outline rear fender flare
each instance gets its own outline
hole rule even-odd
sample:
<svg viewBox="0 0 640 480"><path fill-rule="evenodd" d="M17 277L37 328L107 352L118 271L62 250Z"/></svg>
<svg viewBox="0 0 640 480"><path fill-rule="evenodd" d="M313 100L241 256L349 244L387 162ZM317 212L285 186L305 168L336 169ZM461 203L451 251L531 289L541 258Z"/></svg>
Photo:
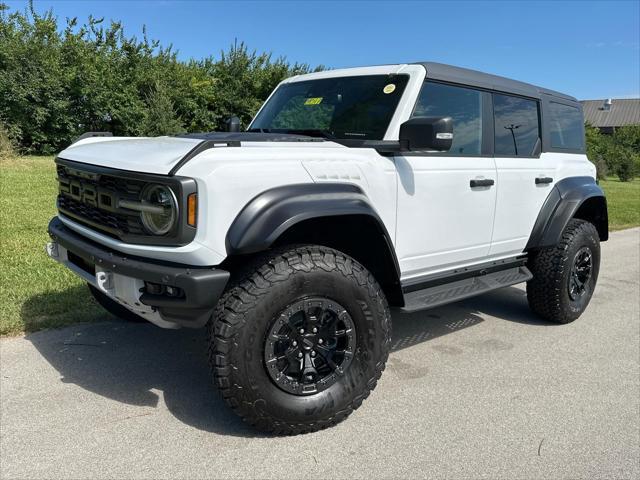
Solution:
<svg viewBox="0 0 640 480"><path fill-rule="evenodd" d="M601 241L607 240L608 236L606 225L607 214L605 194L593 177L583 176L585 177L568 177L558 182L550 192L539 213L525 250L531 250L550 247L557 244L560 240L562 234L568 223L576 214L586 200L596 197L600 197L604 200L605 210L602 214L605 226L598 229Z"/></svg>

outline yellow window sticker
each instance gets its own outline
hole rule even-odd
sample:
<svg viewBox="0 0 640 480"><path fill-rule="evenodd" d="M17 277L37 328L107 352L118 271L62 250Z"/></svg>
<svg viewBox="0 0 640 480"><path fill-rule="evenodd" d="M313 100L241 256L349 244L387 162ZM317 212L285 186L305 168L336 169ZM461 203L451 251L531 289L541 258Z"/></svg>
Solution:
<svg viewBox="0 0 640 480"><path fill-rule="evenodd" d="M321 103L323 99L323 97L313 97L311 98L307 98L305 102L304 101L304 105L317 105Z"/></svg>
<svg viewBox="0 0 640 480"><path fill-rule="evenodd" d="M388 84L383 88L383 92L386 94L389 94L395 91L396 87L395 84L391 83L389 84Z"/></svg>

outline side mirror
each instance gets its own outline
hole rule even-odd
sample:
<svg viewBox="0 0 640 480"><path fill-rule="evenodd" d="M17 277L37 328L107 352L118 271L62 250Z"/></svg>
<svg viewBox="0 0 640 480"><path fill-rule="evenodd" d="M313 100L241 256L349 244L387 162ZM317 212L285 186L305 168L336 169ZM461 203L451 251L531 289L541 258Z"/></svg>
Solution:
<svg viewBox="0 0 640 480"><path fill-rule="evenodd" d="M415 117L401 124L399 133L400 147L402 151L419 151L432 150L446 152L451 148L453 137L453 121L451 117Z"/></svg>
<svg viewBox="0 0 640 480"><path fill-rule="evenodd" d="M229 118L225 121L225 122L227 129L228 132L240 132L240 120L237 116L233 116Z"/></svg>

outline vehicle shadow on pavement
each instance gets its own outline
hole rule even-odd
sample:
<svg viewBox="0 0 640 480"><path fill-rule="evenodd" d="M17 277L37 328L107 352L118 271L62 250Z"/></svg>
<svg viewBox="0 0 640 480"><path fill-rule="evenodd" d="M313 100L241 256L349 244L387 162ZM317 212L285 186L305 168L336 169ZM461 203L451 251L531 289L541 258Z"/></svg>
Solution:
<svg viewBox="0 0 640 480"><path fill-rule="evenodd" d="M150 324L133 324L115 320L107 322L80 324L62 329L37 332L25 336L60 374L62 382L75 384L91 392L128 405L154 408L159 404L161 395L169 411L179 420L195 428L227 435L256 437L261 435L245 424L228 409L213 385L207 363L205 330L164 330ZM484 313L502 319L535 325L549 325L536 319L529 311L522 290L512 288L444 307L408 314L393 312L393 352L474 326L484 321L480 314ZM30 300L36 302L43 300L35 297Z"/></svg>

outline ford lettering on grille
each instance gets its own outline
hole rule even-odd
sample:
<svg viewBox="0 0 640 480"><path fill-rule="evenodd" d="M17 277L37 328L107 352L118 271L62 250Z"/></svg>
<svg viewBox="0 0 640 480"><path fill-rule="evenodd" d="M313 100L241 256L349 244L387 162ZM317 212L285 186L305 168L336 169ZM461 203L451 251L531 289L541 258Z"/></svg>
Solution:
<svg viewBox="0 0 640 480"><path fill-rule="evenodd" d="M118 207L120 200L138 201L141 192L145 184L144 182L84 171L58 164L58 179L59 185L58 208L62 214L70 217L79 222L115 237L120 237L124 235L139 235L145 233L138 212Z"/></svg>

